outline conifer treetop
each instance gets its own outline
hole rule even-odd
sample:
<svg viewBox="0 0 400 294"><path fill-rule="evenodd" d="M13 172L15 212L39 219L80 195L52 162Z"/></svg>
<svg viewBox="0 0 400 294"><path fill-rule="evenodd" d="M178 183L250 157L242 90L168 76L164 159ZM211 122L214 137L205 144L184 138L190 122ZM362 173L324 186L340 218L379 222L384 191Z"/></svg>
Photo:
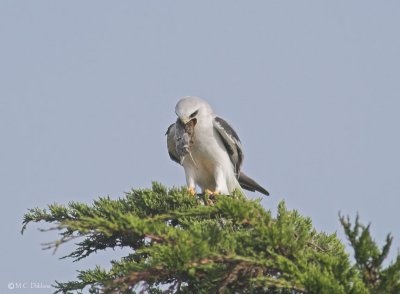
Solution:
<svg viewBox="0 0 400 294"><path fill-rule="evenodd" d="M160 293L364 293L400 293L400 257L387 268L383 268L382 263L387 256L393 238L389 236L383 249L378 248L369 233L369 227L362 226L357 219L353 227L348 218L340 218L346 234L355 251L356 264L351 264L344 245L335 235L316 232L310 219L302 216L296 211L287 210L283 201L279 204L276 216L261 206L259 200L250 200L237 193L230 195L217 195L212 200L210 195L191 196L185 187L168 189L159 183L153 183L152 189L134 189L118 200L107 197L97 199L91 205L72 201L68 205L50 204L47 209L33 208L24 215L22 233L31 222L47 222L60 233L59 240L46 244L46 248L55 250L64 243L74 239L77 247L65 257L78 261L94 253L98 253L109 248L130 248L130 253L117 261L111 261L111 269L107 270L97 267L79 272L76 281L55 283L56 293L80 292L86 288L91 293L133 293L137 292Z"/></svg>

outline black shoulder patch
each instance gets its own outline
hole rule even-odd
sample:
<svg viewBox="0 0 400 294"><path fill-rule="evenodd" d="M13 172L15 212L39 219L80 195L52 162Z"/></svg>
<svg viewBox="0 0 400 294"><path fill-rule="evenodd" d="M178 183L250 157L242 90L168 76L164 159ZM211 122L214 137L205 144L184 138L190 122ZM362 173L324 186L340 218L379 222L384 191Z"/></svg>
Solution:
<svg viewBox="0 0 400 294"><path fill-rule="evenodd" d="M228 134L229 135L233 137L238 141L240 142L240 139L234 129L223 119L219 117L215 117L215 119L222 127Z"/></svg>
<svg viewBox="0 0 400 294"><path fill-rule="evenodd" d="M240 140L237 134L233 129L226 121L218 117L214 117L214 127L219 135L221 139L223 144L229 155L230 159L234 166L235 172L238 177L240 170L243 160L243 154Z"/></svg>

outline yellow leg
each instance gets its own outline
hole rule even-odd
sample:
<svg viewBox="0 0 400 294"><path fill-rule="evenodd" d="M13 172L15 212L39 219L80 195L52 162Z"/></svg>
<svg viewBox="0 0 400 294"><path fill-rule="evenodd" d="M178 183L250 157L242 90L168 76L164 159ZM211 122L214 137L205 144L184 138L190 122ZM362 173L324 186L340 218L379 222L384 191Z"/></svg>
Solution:
<svg viewBox="0 0 400 294"><path fill-rule="evenodd" d="M214 206L215 202L214 204L215 199L216 201L215 196L219 194L219 192L217 191L212 191L208 189L204 190L204 191L206 195L207 203L207 205L212 206Z"/></svg>
<svg viewBox="0 0 400 294"><path fill-rule="evenodd" d="M195 188L193 187L188 187L188 192L193 196L197 195L196 194Z"/></svg>
<svg viewBox="0 0 400 294"><path fill-rule="evenodd" d="M212 191L208 189L206 189L205 192L206 194L211 195L217 195L220 193L217 191Z"/></svg>

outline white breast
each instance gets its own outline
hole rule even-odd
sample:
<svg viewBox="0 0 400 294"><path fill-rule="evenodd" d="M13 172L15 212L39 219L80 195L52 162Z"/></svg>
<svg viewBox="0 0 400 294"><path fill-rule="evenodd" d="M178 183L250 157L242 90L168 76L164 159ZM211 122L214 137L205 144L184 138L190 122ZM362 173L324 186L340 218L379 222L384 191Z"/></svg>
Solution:
<svg viewBox="0 0 400 294"><path fill-rule="evenodd" d="M194 136L194 143L192 151L192 158L188 155L184 158L183 164L186 173L193 178L195 182L203 191L207 189L214 191L216 187L216 175L215 171L219 168L222 169L225 179L227 187L232 186L231 182L232 177L235 178L233 166L218 133L215 131L212 122L203 122L196 125ZM230 191L223 191L229 194Z"/></svg>

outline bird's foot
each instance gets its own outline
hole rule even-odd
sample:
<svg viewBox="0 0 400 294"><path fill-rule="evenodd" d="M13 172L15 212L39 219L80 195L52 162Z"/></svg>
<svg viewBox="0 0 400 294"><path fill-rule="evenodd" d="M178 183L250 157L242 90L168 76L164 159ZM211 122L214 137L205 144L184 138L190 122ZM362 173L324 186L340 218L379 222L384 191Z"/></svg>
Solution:
<svg viewBox="0 0 400 294"><path fill-rule="evenodd" d="M216 199L215 195L216 196L220 194L218 191L212 191L208 189L207 189L204 191L206 196L206 201L207 205L213 206L215 203Z"/></svg>
<svg viewBox="0 0 400 294"><path fill-rule="evenodd" d="M197 195L196 194L195 188L193 187L188 187L188 189L187 189L190 195L191 194L193 196Z"/></svg>
<svg viewBox="0 0 400 294"><path fill-rule="evenodd" d="M219 195L220 193L216 190L217 191L212 191L208 189L206 189L205 192L206 194L211 195Z"/></svg>

